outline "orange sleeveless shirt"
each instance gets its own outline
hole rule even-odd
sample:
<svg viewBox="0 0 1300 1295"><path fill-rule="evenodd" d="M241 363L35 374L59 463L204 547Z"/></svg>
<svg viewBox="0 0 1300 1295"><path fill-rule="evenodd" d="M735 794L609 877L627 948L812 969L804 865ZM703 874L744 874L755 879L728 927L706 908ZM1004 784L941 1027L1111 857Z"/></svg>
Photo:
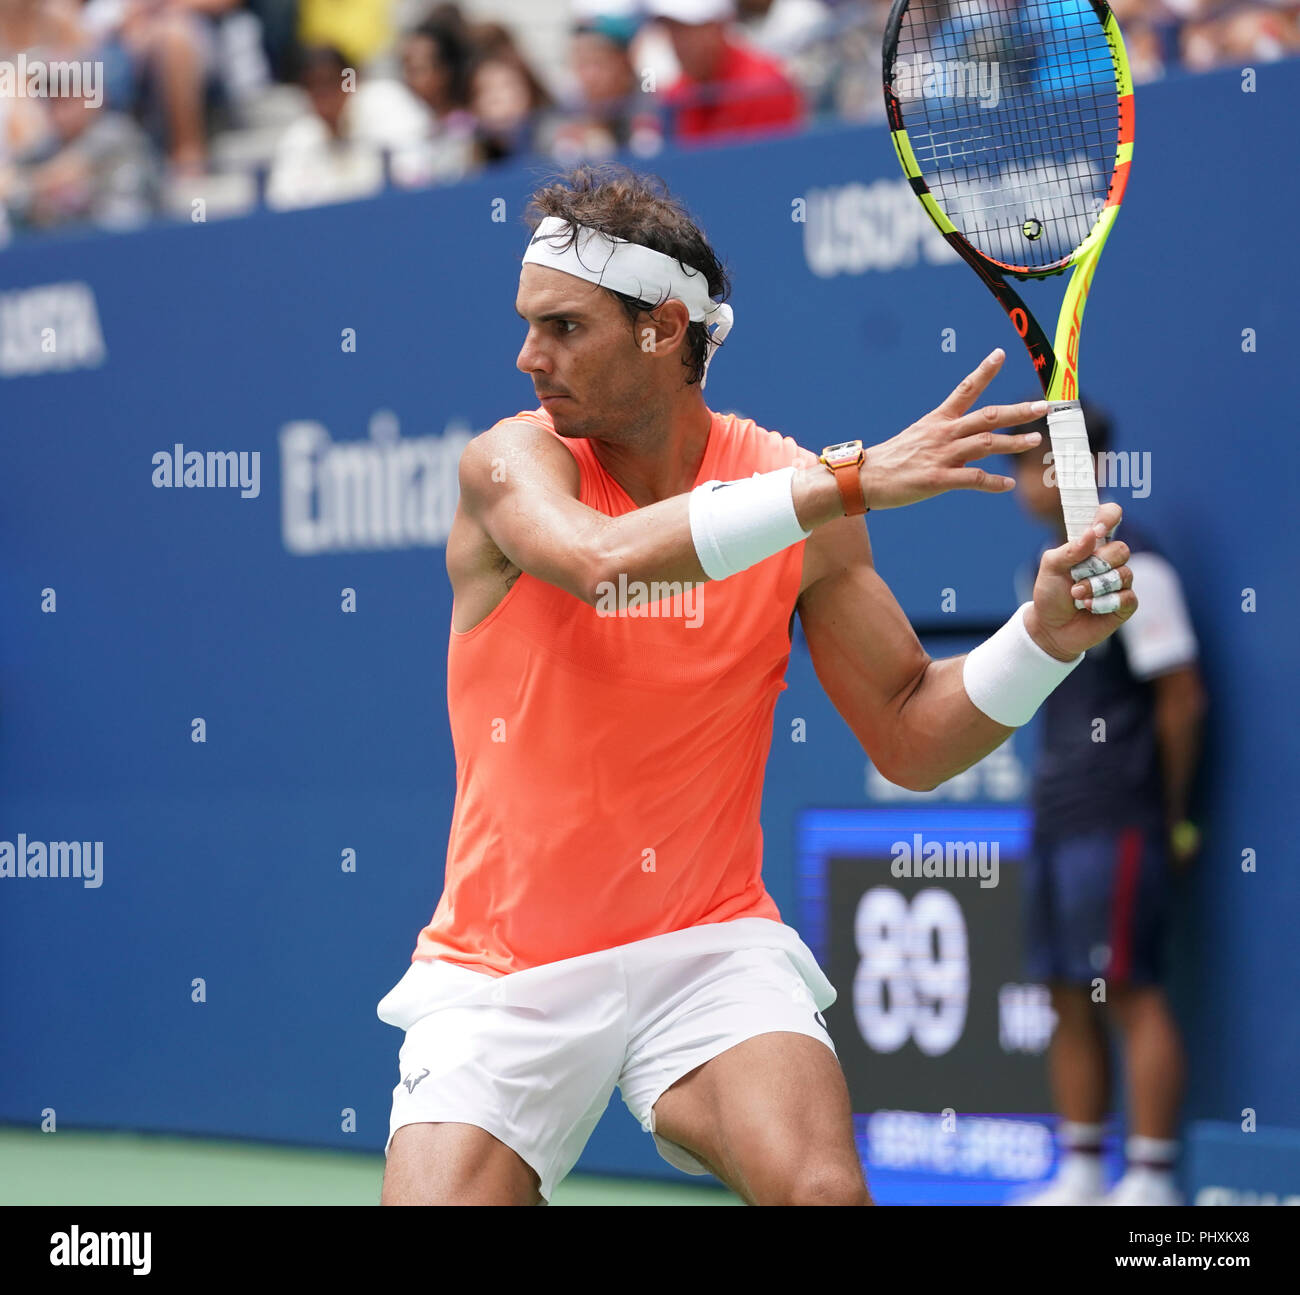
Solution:
<svg viewBox="0 0 1300 1295"><path fill-rule="evenodd" d="M442 895L431 921L420 933L412 960L439 959L498 976L691 927L752 917L781 919L762 882L761 793L776 700L783 688L804 549L802 541L725 581L707 582L612 615L523 572L493 611L471 631L449 633L448 702L458 780ZM796 442L736 416L715 413L697 481L729 480L816 460ZM588 440L561 438L580 465L580 502L613 517L637 507L598 462ZM540 409L515 415L556 434L548 413Z"/></svg>

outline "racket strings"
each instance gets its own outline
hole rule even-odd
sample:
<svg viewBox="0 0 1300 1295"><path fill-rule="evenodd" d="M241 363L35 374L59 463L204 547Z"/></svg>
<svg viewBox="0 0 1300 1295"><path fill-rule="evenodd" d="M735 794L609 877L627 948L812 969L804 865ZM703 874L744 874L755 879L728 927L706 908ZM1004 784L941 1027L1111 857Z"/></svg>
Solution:
<svg viewBox="0 0 1300 1295"><path fill-rule="evenodd" d="M1004 263L1038 270L1067 258L1093 227L1109 194L1120 122L1114 60L1104 28L1087 0L1022 0L1009 6L996 0L913 0L904 16L891 75L913 150L930 191L951 221L978 250Z"/></svg>

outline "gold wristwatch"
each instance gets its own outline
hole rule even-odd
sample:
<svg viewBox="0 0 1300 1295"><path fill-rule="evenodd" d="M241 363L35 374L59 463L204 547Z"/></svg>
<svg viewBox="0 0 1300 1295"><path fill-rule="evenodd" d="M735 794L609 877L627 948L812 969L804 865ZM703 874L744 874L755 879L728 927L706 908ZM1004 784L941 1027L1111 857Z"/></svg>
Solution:
<svg viewBox="0 0 1300 1295"><path fill-rule="evenodd" d="M865 458L862 442L858 439L825 447L818 460L827 466L835 476L847 516L863 515L869 511L864 495L859 469Z"/></svg>

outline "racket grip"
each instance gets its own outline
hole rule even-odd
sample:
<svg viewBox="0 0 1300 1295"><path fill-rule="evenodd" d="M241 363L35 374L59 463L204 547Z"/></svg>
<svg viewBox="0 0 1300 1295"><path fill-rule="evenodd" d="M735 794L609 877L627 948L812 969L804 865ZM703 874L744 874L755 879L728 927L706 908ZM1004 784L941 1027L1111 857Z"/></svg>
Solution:
<svg viewBox="0 0 1300 1295"><path fill-rule="evenodd" d="M1049 403L1047 420L1057 486L1060 493L1068 540L1075 542L1092 527L1099 504L1094 463L1082 408L1078 400ZM1109 570L1109 565L1098 557L1090 557L1072 570L1073 579L1084 580ZM1103 605L1107 612L1112 610L1109 596ZM1076 607L1083 608L1084 604L1075 599Z"/></svg>
<svg viewBox="0 0 1300 1295"><path fill-rule="evenodd" d="M1076 541L1091 528L1099 505L1094 462L1092 457L1084 415L1078 401L1050 403L1047 419L1056 479L1061 498L1067 535L1071 542Z"/></svg>

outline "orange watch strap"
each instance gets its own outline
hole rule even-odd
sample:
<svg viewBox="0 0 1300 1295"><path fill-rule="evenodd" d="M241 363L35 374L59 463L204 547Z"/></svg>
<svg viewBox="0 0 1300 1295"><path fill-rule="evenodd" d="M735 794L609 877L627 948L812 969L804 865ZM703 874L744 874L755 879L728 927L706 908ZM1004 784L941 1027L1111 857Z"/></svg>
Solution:
<svg viewBox="0 0 1300 1295"><path fill-rule="evenodd" d="M869 511L865 499L859 469L861 463L845 463L833 468L837 483L847 516L863 515ZM866 461L864 455L860 462Z"/></svg>

